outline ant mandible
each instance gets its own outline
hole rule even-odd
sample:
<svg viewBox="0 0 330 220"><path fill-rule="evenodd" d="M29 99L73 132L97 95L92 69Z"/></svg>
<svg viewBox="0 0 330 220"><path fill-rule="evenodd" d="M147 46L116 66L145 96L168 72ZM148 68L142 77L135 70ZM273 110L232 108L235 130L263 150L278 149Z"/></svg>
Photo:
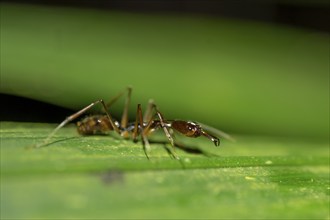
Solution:
<svg viewBox="0 0 330 220"><path fill-rule="evenodd" d="M172 148L168 149L170 153L175 159L179 159L174 150L175 145L172 134L174 130L186 136L195 138L197 137L204 136L214 143L215 147L220 145L220 139L211 133L215 133L218 135L231 140L231 137L222 131L190 121L178 120L165 120L162 114L152 100L149 101L147 109L144 115L142 117L142 111L140 103L137 105L136 118L135 122L128 122L128 111L131 97L132 87L128 87L116 96L109 102L106 104L102 99L92 103L75 113L69 116L54 129L44 140L41 144L34 146L38 148L42 146L48 145L50 140L58 130L77 118L96 105L101 103L104 113L102 114L98 114L89 116L78 122L77 123L77 129L79 134L84 135L106 134L110 131L114 131L124 138L132 138L134 142L138 141L138 136L140 135L142 139L143 147L145 153L148 159L149 159L150 144L148 138L151 133L160 128L161 128L172 146ZM110 106L120 98L126 91L127 93L123 113L120 123L113 118L109 112Z"/></svg>

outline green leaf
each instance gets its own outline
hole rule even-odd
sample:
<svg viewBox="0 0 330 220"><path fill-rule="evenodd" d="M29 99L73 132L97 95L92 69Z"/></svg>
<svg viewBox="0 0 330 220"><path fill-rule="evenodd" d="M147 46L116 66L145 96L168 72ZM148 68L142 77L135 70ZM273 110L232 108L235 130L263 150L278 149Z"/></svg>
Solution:
<svg viewBox="0 0 330 220"><path fill-rule="evenodd" d="M78 136L73 126L64 127L55 135L50 145L37 149L32 149L28 147L43 140L56 125L49 124L17 123L1 122L1 219L34 218L108 218L227 218L262 219L266 218L329 219L329 142L315 140L251 136L236 136L237 143L223 141L220 147L214 147L212 143L202 139L178 138L184 143L214 155L210 156L188 153L178 149L176 150L181 159L181 163L169 156L163 145L153 143L149 161L145 156L140 142L134 143L129 140L124 140L112 135L83 137ZM161 134L156 138L162 138Z"/></svg>

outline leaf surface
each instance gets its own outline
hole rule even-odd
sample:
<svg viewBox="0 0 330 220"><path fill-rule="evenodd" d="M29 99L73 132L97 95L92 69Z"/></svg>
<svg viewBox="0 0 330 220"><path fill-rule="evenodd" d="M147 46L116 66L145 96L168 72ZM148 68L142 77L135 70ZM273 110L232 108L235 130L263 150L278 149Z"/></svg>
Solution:
<svg viewBox="0 0 330 220"><path fill-rule="evenodd" d="M188 153L178 149L176 150L181 159L181 163L169 156L163 145L153 143L149 161L145 156L140 142L136 143L113 136L98 136L82 137L77 135L74 126L63 127L54 137L50 145L39 149L26 148L44 139L55 126L51 124L42 124L1 122L1 218L158 218L275 218L324 219L329 218L329 142L309 140L255 136L236 136L237 143L223 141L220 147L215 147L202 139L182 139L187 145L200 149L213 155L209 156Z"/></svg>

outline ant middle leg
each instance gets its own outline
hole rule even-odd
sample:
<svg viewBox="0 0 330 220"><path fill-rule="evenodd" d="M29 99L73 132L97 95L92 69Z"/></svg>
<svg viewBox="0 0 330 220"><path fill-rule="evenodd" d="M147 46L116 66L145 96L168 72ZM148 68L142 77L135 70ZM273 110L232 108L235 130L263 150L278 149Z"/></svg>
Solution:
<svg viewBox="0 0 330 220"><path fill-rule="evenodd" d="M129 86L127 88L118 94L109 101L106 105L105 111L108 111L111 106L121 97L127 92L127 94L125 102L122 116L120 126L123 128L127 128L128 122L128 112L131 99L132 88L133 87ZM126 134L125 136L127 136Z"/></svg>
<svg viewBox="0 0 330 220"><path fill-rule="evenodd" d="M137 140L138 135L141 135L143 147L145 154L148 159L150 159L148 154L150 151L150 144L148 140L147 136L144 130L144 121L143 121L141 105L139 103L137 107L137 108L135 124L134 123L134 128L132 136L134 142L138 141Z"/></svg>

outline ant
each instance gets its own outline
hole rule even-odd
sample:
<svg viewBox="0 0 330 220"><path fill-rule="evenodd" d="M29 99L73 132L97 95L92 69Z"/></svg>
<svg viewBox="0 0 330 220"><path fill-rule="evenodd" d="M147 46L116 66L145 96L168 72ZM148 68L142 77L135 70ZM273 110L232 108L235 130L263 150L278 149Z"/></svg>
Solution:
<svg viewBox="0 0 330 220"><path fill-rule="evenodd" d="M144 115L142 117L142 109L140 104L137 105L136 118L135 122L128 122L128 111L131 98L132 88L128 87L113 98L110 102L106 103L102 99L94 102L88 105L77 112L69 116L63 121L46 137L42 143L35 146L37 148L44 146L49 144L50 140L55 134L57 131L72 121L76 119L96 105L101 104L103 110L103 114L97 114L86 117L80 121L77 122L77 129L79 134L84 135L106 134L110 131L114 131L125 139L132 138L134 142L138 141L139 134L142 138L143 148L147 158L149 159L150 145L148 138L148 136L156 130L162 129L173 148L166 149L175 159L179 159L174 150L177 145L174 141L173 136L173 130L186 136L194 138L204 136L214 143L215 147L220 145L220 139L211 133L213 133L228 139L232 138L225 133L214 128L196 123L196 122L180 120L166 120L152 100L149 101L147 109ZM109 112L109 107L127 92L124 108L121 121L119 122L113 118Z"/></svg>

